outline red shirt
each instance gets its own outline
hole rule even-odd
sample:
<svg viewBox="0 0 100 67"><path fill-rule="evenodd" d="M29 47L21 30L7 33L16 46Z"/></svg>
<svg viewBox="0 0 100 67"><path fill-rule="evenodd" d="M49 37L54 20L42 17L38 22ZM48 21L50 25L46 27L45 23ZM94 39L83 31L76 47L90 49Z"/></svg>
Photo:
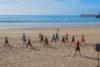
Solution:
<svg viewBox="0 0 100 67"><path fill-rule="evenodd" d="M66 33L66 38L68 38L68 35Z"/></svg>
<svg viewBox="0 0 100 67"><path fill-rule="evenodd" d="M80 47L80 42L77 42L76 45L76 47Z"/></svg>
<svg viewBox="0 0 100 67"><path fill-rule="evenodd" d="M5 37L5 41L8 41L8 39L9 38Z"/></svg>
<svg viewBox="0 0 100 67"><path fill-rule="evenodd" d="M82 36L82 40L84 40L84 36Z"/></svg>

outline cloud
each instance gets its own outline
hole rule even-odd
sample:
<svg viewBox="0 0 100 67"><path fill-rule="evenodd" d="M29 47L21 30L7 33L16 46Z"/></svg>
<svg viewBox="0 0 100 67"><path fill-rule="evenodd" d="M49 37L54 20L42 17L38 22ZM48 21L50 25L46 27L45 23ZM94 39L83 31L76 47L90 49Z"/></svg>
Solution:
<svg viewBox="0 0 100 67"><path fill-rule="evenodd" d="M85 12L85 10L89 10L90 8L93 9L98 7L96 5L95 8L93 4L93 6L88 6L88 8L86 4L85 6L83 3L82 4L80 0L0 0L0 14L35 14L33 15L39 14L37 15L42 14L65 14L63 15L68 14L77 14L84 10Z"/></svg>
<svg viewBox="0 0 100 67"><path fill-rule="evenodd" d="M75 3L79 2L79 0L65 0L73 3Z"/></svg>

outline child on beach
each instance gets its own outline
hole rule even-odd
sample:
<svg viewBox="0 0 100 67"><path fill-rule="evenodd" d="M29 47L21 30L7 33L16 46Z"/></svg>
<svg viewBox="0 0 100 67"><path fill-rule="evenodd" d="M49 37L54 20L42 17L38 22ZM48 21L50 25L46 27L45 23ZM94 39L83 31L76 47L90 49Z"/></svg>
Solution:
<svg viewBox="0 0 100 67"><path fill-rule="evenodd" d="M75 57L76 55L77 50L78 51L81 57L80 46L80 44L79 39L76 44L76 48Z"/></svg>
<svg viewBox="0 0 100 67"><path fill-rule="evenodd" d="M65 37L63 35L61 44L65 44L66 42ZM61 45L60 44L60 46L61 46Z"/></svg>
<svg viewBox="0 0 100 67"><path fill-rule="evenodd" d="M56 39L54 33L52 37L51 44L54 40L56 43Z"/></svg>
<svg viewBox="0 0 100 67"><path fill-rule="evenodd" d="M85 46L85 37L86 36L82 35L81 43L84 43Z"/></svg>
<svg viewBox="0 0 100 67"><path fill-rule="evenodd" d="M48 39L49 38L45 37L45 41L44 46L47 46L45 45L49 46Z"/></svg>
<svg viewBox="0 0 100 67"><path fill-rule="evenodd" d="M9 45L8 38L6 35L5 40L5 47L7 44L10 48L12 46Z"/></svg>
<svg viewBox="0 0 100 67"><path fill-rule="evenodd" d="M30 44L30 46L33 50L33 45L32 47L30 38L28 38L28 42L26 46L26 49Z"/></svg>
<svg viewBox="0 0 100 67"><path fill-rule="evenodd" d="M24 33L23 34L22 38L23 44L26 44L26 37Z"/></svg>
<svg viewBox="0 0 100 67"><path fill-rule="evenodd" d="M59 36L57 32L56 34L56 40L60 41L59 40Z"/></svg>

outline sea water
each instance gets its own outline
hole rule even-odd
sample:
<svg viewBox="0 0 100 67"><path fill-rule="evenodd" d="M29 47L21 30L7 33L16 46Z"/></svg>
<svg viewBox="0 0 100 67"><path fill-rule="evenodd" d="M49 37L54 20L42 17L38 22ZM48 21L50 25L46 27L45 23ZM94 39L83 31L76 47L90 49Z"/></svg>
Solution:
<svg viewBox="0 0 100 67"><path fill-rule="evenodd" d="M90 17L81 17L78 15L0 15L0 28L26 28L41 27L69 27L84 26L100 26L100 18Z"/></svg>

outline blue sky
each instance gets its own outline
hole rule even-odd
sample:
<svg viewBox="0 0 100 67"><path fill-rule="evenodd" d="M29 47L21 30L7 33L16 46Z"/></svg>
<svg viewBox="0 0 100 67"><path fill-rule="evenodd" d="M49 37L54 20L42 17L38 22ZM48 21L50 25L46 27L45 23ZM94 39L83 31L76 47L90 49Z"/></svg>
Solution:
<svg viewBox="0 0 100 67"><path fill-rule="evenodd" d="M80 15L81 13L88 14L98 14L99 11L100 13L100 0L0 0L0 15Z"/></svg>

